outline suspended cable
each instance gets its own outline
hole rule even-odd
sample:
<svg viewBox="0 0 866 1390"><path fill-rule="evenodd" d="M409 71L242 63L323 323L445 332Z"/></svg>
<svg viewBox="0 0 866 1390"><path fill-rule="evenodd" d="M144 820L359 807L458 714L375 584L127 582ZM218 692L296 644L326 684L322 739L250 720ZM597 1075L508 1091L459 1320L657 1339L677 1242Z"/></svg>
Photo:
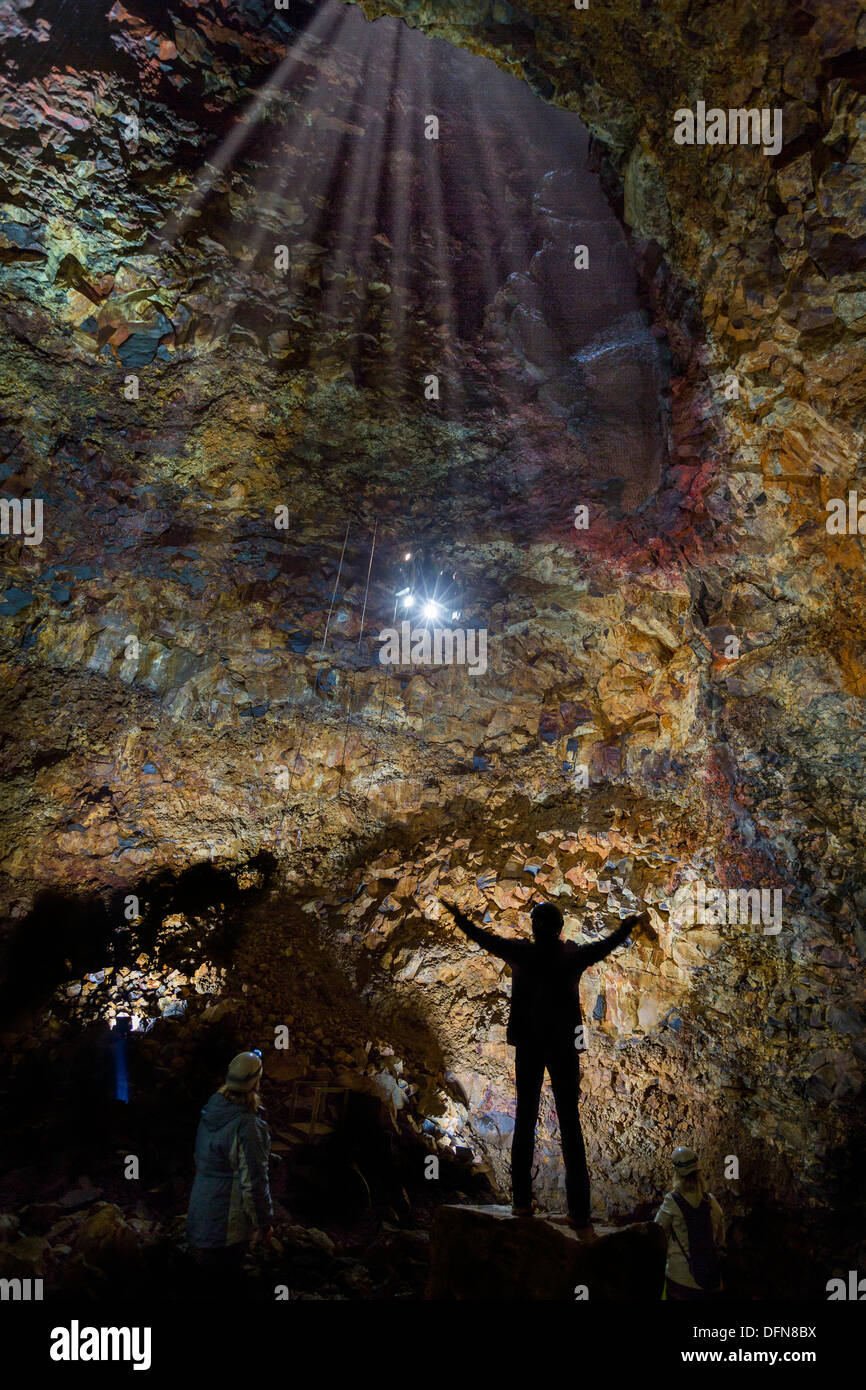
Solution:
<svg viewBox="0 0 866 1390"><path fill-rule="evenodd" d="M341 575L343 563L350 526L351 522L347 522L346 532L343 544L335 583L328 614L320 655L324 655L327 638L332 614Z"/></svg>
<svg viewBox="0 0 866 1390"><path fill-rule="evenodd" d="M378 520L375 520L374 527L365 590L358 644L358 652L360 653L361 647L370 581L373 559L375 549Z"/></svg>

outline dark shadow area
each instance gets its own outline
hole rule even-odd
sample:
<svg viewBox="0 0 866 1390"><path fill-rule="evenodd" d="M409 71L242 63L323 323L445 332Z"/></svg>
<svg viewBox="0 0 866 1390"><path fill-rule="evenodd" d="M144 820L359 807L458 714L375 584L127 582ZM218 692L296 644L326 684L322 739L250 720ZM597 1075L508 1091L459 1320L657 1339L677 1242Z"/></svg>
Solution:
<svg viewBox="0 0 866 1390"><path fill-rule="evenodd" d="M219 922L208 934L206 950L210 959L222 964L230 961L240 925L234 912L247 891L237 882L240 873L261 889L267 884L277 861L265 851L239 869L229 870L207 863L195 865L176 876L165 873L109 894L81 896L67 890L50 890L37 895L32 911L15 923L7 933L2 952L0 995L0 1028L8 1025L16 1016L42 1005L63 980L74 980L111 964L116 968L130 964L139 952L155 950L163 919L168 913L204 913L217 907L221 914ZM188 943L173 942L170 934L165 941L166 963L198 966L202 956L191 963ZM138 901L138 913L133 924L129 918L131 897Z"/></svg>

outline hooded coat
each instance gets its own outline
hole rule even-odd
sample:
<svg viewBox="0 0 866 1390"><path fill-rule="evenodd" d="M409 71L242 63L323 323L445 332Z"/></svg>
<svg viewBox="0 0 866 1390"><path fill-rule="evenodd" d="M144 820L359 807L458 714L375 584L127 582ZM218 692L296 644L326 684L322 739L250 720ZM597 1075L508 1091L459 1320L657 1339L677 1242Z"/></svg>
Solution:
<svg viewBox="0 0 866 1390"><path fill-rule="evenodd" d="M273 1216L268 1173L270 1134L265 1121L216 1092L202 1110L195 1145L195 1176L187 1216L187 1236L191 1245L203 1249L220 1248L249 1240L255 1231L269 1228Z"/></svg>

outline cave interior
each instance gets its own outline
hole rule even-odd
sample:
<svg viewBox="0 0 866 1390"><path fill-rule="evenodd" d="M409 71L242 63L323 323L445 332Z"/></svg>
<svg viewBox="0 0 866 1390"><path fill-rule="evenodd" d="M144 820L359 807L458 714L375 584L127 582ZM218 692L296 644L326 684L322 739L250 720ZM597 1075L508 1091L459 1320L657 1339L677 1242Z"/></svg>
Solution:
<svg viewBox="0 0 866 1390"><path fill-rule="evenodd" d="M866 1265L863 1235L864 645L862 540L824 524L829 499L855 495L864 460L866 289L866 18L855 3L746 6L623 1L573 12L549 0L268 4L263 0L12 1L4 6L0 176L3 496L41 500L40 537L4 531L2 896L0 1269L69 1291L184 1289L191 1263L182 1231L197 1114L236 1050L262 1049L278 1239L249 1271L264 1289L282 1278L298 1298L423 1298L436 1207L507 1202L514 1101L506 969L455 930L442 898L505 935L525 936L534 903L555 902L571 940L590 942L646 908L651 929L585 975L581 1110L597 1216L613 1227L653 1219L677 1143L696 1147L729 1224L729 1278L744 1297L821 1297L827 1278ZM782 150L674 143L671 113L704 94L720 104L784 110ZM565 1202L556 1116L545 1081L536 1150L536 1197L551 1212ZM728 906L756 890L782 903L779 931L735 909L693 911L697 884ZM423 643L437 629L459 655L436 663ZM384 633L417 648L383 662Z"/></svg>

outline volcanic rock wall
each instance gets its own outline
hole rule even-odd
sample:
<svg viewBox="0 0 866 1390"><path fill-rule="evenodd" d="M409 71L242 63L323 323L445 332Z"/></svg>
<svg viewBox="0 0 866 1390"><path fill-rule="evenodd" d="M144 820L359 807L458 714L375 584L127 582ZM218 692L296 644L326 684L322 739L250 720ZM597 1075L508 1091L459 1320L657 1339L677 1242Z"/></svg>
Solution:
<svg viewBox="0 0 866 1390"><path fill-rule="evenodd" d="M46 498L45 545L4 538L3 659L8 688L2 896L13 943L45 921L40 894L149 899L155 876L209 863L235 870L268 853L278 870L224 977L203 976L264 1039L285 1022L304 1062L369 1081L433 1144L470 1149L502 1181L513 1107L504 1032L507 980L438 918L439 893L516 930L533 893L561 903L573 932L607 930L635 902L650 905L655 939L615 954L586 981L585 1115L598 1204L618 1215L649 1205L665 1180L664 1150L691 1137L735 1215L810 1205L827 1232L827 1210L852 1202L863 1059L861 540L827 533L825 502L856 488L863 454L863 21L857 6L688 7L505 5L363 5L367 14L403 15L438 41L346 8L180 3L176 19L116 3L83 34L38 3L4 6L10 74L2 115L4 495ZM382 667L373 637L391 621L397 590L441 582L466 626L487 631L486 670ZM677 147L672 111L703 97L720 105L783 107L785 144L774 160L748 147ZM690 882L783 891L783 931L682 919L675 897ZM146 953L134 1001L114 977L62 979L60 998L159 1012L198 993L192 971L150 978ZM544 1193L556 1202L555 1144L548 1112L539 1143ZM561 268L579 241L606 270L579 282ZM442 151L432 178L422 122L438 110ZM439 38L493 59L509 72L478 81L475 64ZM393 152L374 207L362 195ZM544 108L516 78L587 124ZM110 954L93 947L87 976L107 969ZM726 1155L739 1158L740 1183L722 1177ZM274 247L286 244L290 268L276 275ZM424 398L428 374L440 375L441 398Z"/></svg>

